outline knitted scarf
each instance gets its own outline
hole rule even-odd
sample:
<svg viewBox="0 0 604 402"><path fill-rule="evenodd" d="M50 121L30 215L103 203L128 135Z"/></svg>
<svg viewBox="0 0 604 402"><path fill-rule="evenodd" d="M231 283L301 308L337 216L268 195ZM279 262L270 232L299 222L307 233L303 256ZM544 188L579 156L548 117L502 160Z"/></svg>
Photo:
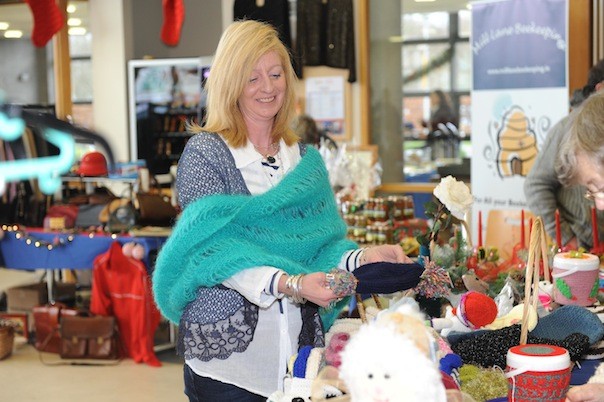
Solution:
<svg viewBox="0 0 604 402"><path fill-rule="evenodd" d="M220 194L203 197L187 206L178 220L170 236L160 251L153 274L153 290L156 302L163 315L174 322L178 322L185 306L195 298L197 288L215 286L244 269L259 266L272 266L280 268L289 274L295 274L328 271L337 266L344 252L357 247L355 243L346 239L346 225L339 215L325 166L318 151L310 147L295 169L285 176L277 186L257 196Z"/></svg>

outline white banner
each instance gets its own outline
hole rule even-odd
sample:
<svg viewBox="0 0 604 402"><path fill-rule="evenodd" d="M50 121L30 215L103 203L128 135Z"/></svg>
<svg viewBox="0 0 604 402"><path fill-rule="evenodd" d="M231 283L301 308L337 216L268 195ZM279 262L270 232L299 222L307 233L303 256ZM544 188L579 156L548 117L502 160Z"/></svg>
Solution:
<svg viewBox="0 0 604 402"><path fill-rule="evenodd" d="M472 222L477 222L478 210L485 218L491 209L514 210L527 209L523 188L525 178L532 166L549 129L558 121L568 114L569 100L567 85L567 0L503 0L472 3L472 32L471 45L473 57L472 124L472 161L471 176L472 192L475 197ZM477 225L473 225L473 239L477 238Z"/></svg>

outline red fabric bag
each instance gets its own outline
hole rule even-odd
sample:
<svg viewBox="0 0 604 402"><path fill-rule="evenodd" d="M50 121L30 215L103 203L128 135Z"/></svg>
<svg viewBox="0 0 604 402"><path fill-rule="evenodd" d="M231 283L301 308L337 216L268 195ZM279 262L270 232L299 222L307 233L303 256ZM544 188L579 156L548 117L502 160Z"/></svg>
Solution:
<svg viewBox="0 0 604 402"><path fill-rule="evenodd" d="M60 230L74 227L78 213L79 207L76 205L53 205L48 209L44 219L44 228L52 230Z"/></svg>

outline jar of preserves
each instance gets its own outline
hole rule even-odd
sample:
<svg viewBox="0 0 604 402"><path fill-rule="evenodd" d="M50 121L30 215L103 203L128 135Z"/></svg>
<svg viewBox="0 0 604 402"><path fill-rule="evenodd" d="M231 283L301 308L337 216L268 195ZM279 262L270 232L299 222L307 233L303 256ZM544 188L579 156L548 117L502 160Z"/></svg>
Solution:
<svg viewBox="0 0 604 402"><path fill-rule="evenodd" d="M365 202L364 211L364 215L369 219L373 219L374 217L375 204L375 200L374 198L370 198Z"/></svg>
<svg viewBox="0 0 604 402"><path fill-rule="evenodd" d="M378 198L375 203L375 207L374 220L377 221L382 222L387 220L388 218L388 203L382 198Z"/></svg>
<svg viewBox="0 0 604 402"><path fill-rule="evenodd" d="M412 196L404 196L403 199L403 206L404 204L403 213L403 218L406 219L413 219L414 217L414 201Z"/></svg>

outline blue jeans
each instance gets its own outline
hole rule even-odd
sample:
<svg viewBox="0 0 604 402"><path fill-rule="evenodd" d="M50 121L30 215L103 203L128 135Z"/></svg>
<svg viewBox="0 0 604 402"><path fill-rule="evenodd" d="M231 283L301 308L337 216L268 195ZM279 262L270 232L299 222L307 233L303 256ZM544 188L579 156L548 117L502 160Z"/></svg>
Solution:
<svg viewBox="0 0 604 402"><path fill-rule="evenodd" d="M184 375L185 393L188 397L190 402L265 402L267 398L259 395L254 394L244 389L209 378L200 376L193 372L189 366L184 363Z"/></svg>

